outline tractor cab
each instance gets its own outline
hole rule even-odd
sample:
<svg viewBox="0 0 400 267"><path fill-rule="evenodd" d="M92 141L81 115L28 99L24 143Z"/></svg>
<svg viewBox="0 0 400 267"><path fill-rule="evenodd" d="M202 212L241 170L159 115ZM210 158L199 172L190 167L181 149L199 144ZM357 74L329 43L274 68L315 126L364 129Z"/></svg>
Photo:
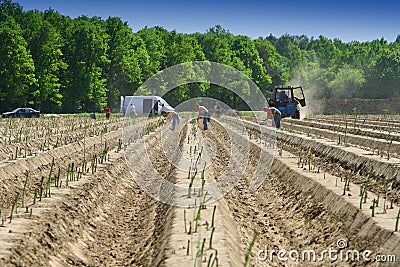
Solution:
<svg viewBox="0 0 400 267"><path fill-rule="evenodd" d="M269 105L277 108L280 110L282 117L291 117L296 119L300 119L300 107L306 106L305 98L303 90L301 86L284 86L280 85L275 87L272 93L272 97L268 101Z"/></svg>

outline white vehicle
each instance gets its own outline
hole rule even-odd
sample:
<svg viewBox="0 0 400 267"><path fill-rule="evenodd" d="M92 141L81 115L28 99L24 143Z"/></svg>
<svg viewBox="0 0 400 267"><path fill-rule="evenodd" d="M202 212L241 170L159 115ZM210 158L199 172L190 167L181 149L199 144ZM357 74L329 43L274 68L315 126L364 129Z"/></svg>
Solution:
<svg viewBox="0 0 400 267"><path fill-rule="evenodd" d="M121 101L120 112L124 114L133 110L137 113L131 115L154 115L161 114L162 110L166 112L176 110L170 106L164 99L158 96L121 96ZM134 106L134 109L129 107ZM156 105L156 101L158 101L157 103Z"/></svg>

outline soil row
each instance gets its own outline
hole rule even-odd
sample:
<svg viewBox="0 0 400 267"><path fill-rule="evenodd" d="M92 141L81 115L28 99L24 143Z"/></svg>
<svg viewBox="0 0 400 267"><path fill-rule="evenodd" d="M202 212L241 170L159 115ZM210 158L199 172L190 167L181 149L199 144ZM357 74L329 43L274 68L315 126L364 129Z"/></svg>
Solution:
<svg viewBox="0 0 400 267"><path fill-rule="evenodd" d="M7 124L4 126L9 130L3 129L3 133L7 132L8 136L4 135L0 139L1 146L0 151L0 161L10 159L25 158L36 154L42 151L48 151L64 145L70 144L84 139L100 135L121 128L123 122L123 118L117 118L109 120L90 120L82 118L75 118L75 121L71 121L71 118L57 118L57 122L54 122L50 125L45 125L45 119L41 119L41 127L34 126L29 120L22 120L18 123L22 125L15 128L10 128L11 126ZM66 123L71 123L70 127L65 126ZM50 129L44 130L45 127Z"/></svg>
<svg viewBox="0 0 400 267"><path fill-rule="evenodd" d="M349 123L347 127L344 122L342 125L335 125L326 123L309 121L293 120L289 119L285 119L286 121L291 123L295 125L302 125L304 126L330 130L345 133L351 133L357 135L366 136L385 140L390 141L400 141L400 134L395 132L382 132L382 131L365 128L354 128L352 124Z"/></svg>
<svg viewBox="0 0 400 267"><path fill-rule="evenodd" d="M110 155L107 161L103 164L99 164L98 171L93 174L89 172L78 181L70 182L69 187L53 188L51 198L46 198L34 206L32 216L25 214L18 213L10 224L0 232L1 240L9 240L8 244L2 244L2 248L9 250L1 252L0 266L7 266L134 266L158 266L165 258L164 250L166 246L172 212L171 206L159 202L147 195L138 185L132 177L131 171L145 173L154 168L166 179L173 177L174 167L163 154L159 133L149 135L143 138L148 142L154 144L151 149L144 151L144 147L139 146L136 161L139 163L145 152L153 162L153 166L144 166L138 165L136 170L129 169L124 158L124 153L118 147ZM112 137L114 142L110 149L118 145L118 139L122 136L119 130ZM57 152L65 157L71 150L64 150ZM51 161L50 157L42 157L42 161L47 159L47 164Z"/></svg>
<svg viewBox="0 0 400 267"><path fill-rule="evenodd" d="M0 193L0 210L4 212L10 210L17 194L22 195L25 183L26 181L25 199L33 200L35 192L40 185L42 178L45 182L51 174L51 185L58 175L65 185L68 172L73 167L76 174L91 171L91 162L98 158L107 150L112 147L118 146L122 149L122 129L120 128L111 132L88 138L84 138L70 144L64 145L51 150L38 153L37 155L11 160L1 162L0 167L1 186ZM148 125L158 124L158 120L149 120ZM143 127L135 131L141 133ZM84 163L86 171L82 171Z"/></svg>
<svg viewBox="0 0 400 267"><path fill-rule="evenodd" d="M399 246L400 241L399 235L393 235L393 230L387 230L377 225L373 219L343 197L329 189L323 184L322 173L305 172L297 167L297 157L284 151L273 162L270 175L268 175L261 188L252 195L246 192L253 171L245 172L249 174L246 180L240 183L241 188L237 193L233 192L230 206L239 206L237 199L247 203L250 198L254 204L239 216L239 222L246 226L246 218L252 215L254 224L249 224L246 237L250 238L252 227L267 235L261 235L262 242L257 244L258 248L262 250L267 243L269 249L279 249L283 247L300 250L305 248L319 250L337 246L334 242L341 238L345 238L351 246L347 248L362 250L367 249L400 256ZM267 148L256 140L252 140L252 156L257 160L257 151ZM395 214L397 210L391 213L391 229L394 229ZM268 262L261 266L278 266L282 264ZM352 265L364 265L366 262L353 262ZM269 224L261 224L271 216ZM317 176L321 177L315 181L310 177ZM339 265L347 266L347 262ZM320 262L314 266L321 266ZM282 238L281 234L287 238ZM306 263L310 266L314 264Z"/></svg>
<svg viewBox="0 0 400 267"><path fill-rule="evenodd" d="M349 176L351 180L356 183L363 183L371 171L372 175L370 181L370 189L374 192L386 195L393 201L398 202L400 198L400 170L399 159L395 158L386 159L372 153L359 148L340 145L334 142L328 140L315 138L304 134L286 132L278 129L276 132L277 139L284 149L290 151L298 156L300 161L307 162L310 152L318 168L330 170L337 174L341 169L344 176ZM244 123L250 132L259 132L262 126L246 121L240 121L240 123ZM333 167L328 165L333 164Z"/></svg>
<svg viewBox="0 0 400 267"><path fill-rule="evenodd" d="M357 135L351 133L343 133L330 130L326 129L322 129L315 127L309 127L305 125L295 123L291 122L283 121L281 123L282 130L283 129L290 132L296 132L314 136L320 138L326 138L330 140L335 141L339 144L357 146L369 151L375 152L382 157L389 158L392 156L399 157L400 153L400 142L396 141L388 141L381 139L376 138Z"/></svg>
<svg viewBox="0 0 400 267"><path fill-rule="evenodd" d="M306 118L306 121L310 121L317 122L332 124L339 124L347 121L349 125L353 126L356 125L356 128L368 128L378 130L388 131L389 130L393 131L398 132L400 128L400 123L396 120L387 120L366 116L358 115L355 120L355 116L342 116L338 115L338 116L333 115L328 117L324 116L314 116Z"/></svg>

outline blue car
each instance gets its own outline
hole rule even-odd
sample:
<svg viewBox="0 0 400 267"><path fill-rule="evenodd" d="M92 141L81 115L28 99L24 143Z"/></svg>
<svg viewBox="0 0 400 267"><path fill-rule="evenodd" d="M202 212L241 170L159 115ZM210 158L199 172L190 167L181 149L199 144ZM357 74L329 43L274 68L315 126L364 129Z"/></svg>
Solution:
<svg viewBox="0 0 400 267"><path fill-rule="evenodd" d="M36 117L40 117L40 111L35 110L31 108L18 108L10 112L8 112L2 113L2 118L15 117L30 117L28 118Z"/></svg>

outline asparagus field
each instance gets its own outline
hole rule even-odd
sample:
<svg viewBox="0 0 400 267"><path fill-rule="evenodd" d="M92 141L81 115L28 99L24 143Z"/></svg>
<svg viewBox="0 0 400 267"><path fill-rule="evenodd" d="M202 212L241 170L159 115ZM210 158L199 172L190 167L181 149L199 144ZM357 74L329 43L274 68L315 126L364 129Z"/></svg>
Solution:
<svg viewBox="0 0 400 267"><path fill-rule="evenodd" d="M230 117L212 118L207 131L203 131L203 122L189 115L183 116L176 132L170 129L167 121L162 117L109 118L92 118L71 116L0 120L0 266L285 266L398 266L400 259L399 207L400 195L400 125L398 116L378 115L360 115L356 113L352 115L319 115L300 120L286 118L282 120L280 129L272 129L267 123L259 124L263 117ZM216 187L222 195L214 193Z"/></svg>

